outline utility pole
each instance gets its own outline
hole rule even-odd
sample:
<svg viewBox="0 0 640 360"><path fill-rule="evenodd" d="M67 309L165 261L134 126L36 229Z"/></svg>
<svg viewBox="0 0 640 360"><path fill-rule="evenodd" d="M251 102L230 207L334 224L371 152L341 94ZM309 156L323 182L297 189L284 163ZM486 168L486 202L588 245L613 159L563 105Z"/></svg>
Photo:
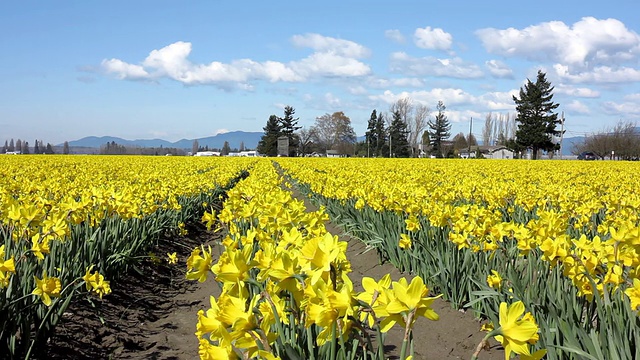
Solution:
<svg viewBox="0 0 640 360"><path fill-rule="evenodd" d="M560 151L559 149L560 155L560 160L562 160L562 146L564 131L564 123L565 121L564 112L562 112L561 119L561 126L560 145Z"/></svg>
<svg viewBox="0 0 640 360"><path fill-rule="evenodd" d="M470 153L471 155L471 144L472 126L473 120L471 116L470 123L470 127L468 139L468 158L471 158Z"/></svg>

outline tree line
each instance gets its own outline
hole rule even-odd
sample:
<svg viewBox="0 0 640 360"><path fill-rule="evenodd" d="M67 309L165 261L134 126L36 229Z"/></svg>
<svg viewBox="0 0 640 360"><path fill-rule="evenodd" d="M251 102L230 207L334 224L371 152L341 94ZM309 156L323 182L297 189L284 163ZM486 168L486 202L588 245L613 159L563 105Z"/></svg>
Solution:
<svg viewBox="0 0 640 360"><path fill-rule="evenodd" d="M52 144L48 143L45 146L43 140L35 140L35 145L32 147L30 147L28 141L24 141L18 138L15 142L13 138L9 140L5 140L4 144L0 150L0 153L10 153L33 154L55 154L54 147ZM65 141L63 148L63 154L69 154L69 147L68 142Z"/></svg>

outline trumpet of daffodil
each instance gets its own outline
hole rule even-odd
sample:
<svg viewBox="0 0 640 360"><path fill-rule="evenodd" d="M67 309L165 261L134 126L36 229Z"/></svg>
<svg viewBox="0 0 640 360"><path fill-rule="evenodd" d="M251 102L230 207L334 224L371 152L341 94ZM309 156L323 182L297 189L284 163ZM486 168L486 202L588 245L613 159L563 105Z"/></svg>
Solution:
<svg viewBox="0 0 640 360"><path fill-rule="evenodd" d="M409 235L404 233L402 233L401 235L400 233L399 247L402 249L408 249L412 247L412 241Z"/></svg>
<svg viewBox="0 0 640 360"><path fill-rule="evenodd" d="M517 301L509 306L504 302L500 303L499 318L500 327L495 330L495 338L503 345L506 360L510 359L511 352L513 352L522 356L534 356L530 353L529 346L530 343L537 341L538 337L538 327L533 318L530 314L524 315L525 307L521 301Z"/></svg>
<svg viewBox="0 0 640 360"><path fill-rule="evenodd" d="M405 220L406 226L406 230L412 232L420 230L420 224L416 216L417 215L411 215L410 217Z"/></svg>
<svg viewBox="0 0 640 360"><path fill-rule="evenodd" d="M491 270L492 275L488 275L487 280L488 285L492 288L499 289L497 290L501 289L502 285L502 279L497 271L493 270Z"/></svg>
<svg viewBox="0 0 640 360"><path fill-rule="evenodd" d="M391 299L386 307L386 314L382 310L379 315L386 316L380 324L382 332L387 332L395 323L399 323L405 328L413 328L413 325L418 317L422 316L434 321L439 320L439 315L430 307L435 299L441 296L435 297L427 297L428 293L428 289L425 285L421 277L417 276L408 284L406 278L402 278L397 282L393 282L392 285Z"/></svg>
<svg viewBox="0 0 640 360"><path fill-rule="evenodd" d="M332 263L342 260L346 260L346 251L347 243L343 241L338 241L338 237L327 233L321 237L316 237L306 242L300 251L301 257L301 264L302 268L311 273L311 285L315 284L324 275L328 274L332 267Z"/></svg>
<svg viewBox="0 0 640 360"><path fill-rule="evenodd" d="M195 248L192 252L190 256L187 260L187 269L186 278L190 280L197 280L200 282L206 281L208 273L211 269L212 258L211 255L211 250L210 246L206 251L203 246L202 248Z"/></svg>
<svg viewBox="0 0 640 360"><path fill-rule="evenodd" d="M234 283L246 281L249 277L250 264L251 262L252 246L246 246L241 249L230 248L226 248L225 252L221 254L218 262L211 267L211 271L216 275L216 279L226 283Z"/></svg>
<svg viewBox="0 0 640 360"><path fill-rule="evenodd" d="M34 276L36 283L36 288L33 290L32 294L40 297L42 301L46 306L50 306L52 302L51 297L60 297L61 287L61 282L59 278L53 277L48 277L46 273L44 273L42 279Z"/></svg>
<svg viewBox="0 0 640 360"><path fill-rule="evenodd" d="M0 288L8 287L10 277L12 273L15 273L15 265L13 256L12 256L5 260L5 245L0 246Z"/></svg>
<svg viewBox="0 0 640 360"><path fill-rule="evenodd" d="M633 286L628 288L625 290L625 294L628 296L631 303L631 307L633 310L637 310L638 306L640 306L640 280L636 278L634 279L633 280Z"/></svg>

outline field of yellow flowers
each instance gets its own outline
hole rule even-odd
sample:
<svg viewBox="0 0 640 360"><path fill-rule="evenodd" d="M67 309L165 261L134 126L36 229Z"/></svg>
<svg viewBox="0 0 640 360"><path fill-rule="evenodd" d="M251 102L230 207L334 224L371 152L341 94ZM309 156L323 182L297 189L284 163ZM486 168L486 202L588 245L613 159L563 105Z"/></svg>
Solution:
<svg viewBox="0 0 640 360"><path fill-rule="evenodd" d="M471 308L496 323L501 301L522 301L540 325L540 347L547 347L549 359L573 358L610 359L640 358L640 329L637 312L640 301L639 263L640 237L638 222L640 211L640 194L637 189L640 178L640 164L623 162L533 161L475 161L408 159L278 159L289 178L326 208L334 221L339 222L351 233L377 249L382 258L390 261L401 269L419 274L431 288L460 308Z"/></svg>
<svg viewBox="0 0 640 360"><path fill-rule="evenodd" d="M255 160L241 159L233 161L187 158L117 157L86 156L2 156L0 160L0 352L2 358L29 358L43 348L72 299L79 296L103 296L109 294L118 274L136 266L152 247L160 234L184 231L185 223L199 220L209 204L220 203L225 190L245 174Z"/></svg>
<svg viewBox="0 0 640 360"><path fill-rule="evenodd" d="M210 307L193 316L202 359L251 358L274 359L382 359L385 331L400 325L406 333L399 352L404 360L412 355L412 328L417 318L439 319L429 305L437 295L488 320L487 338L493 336L504 345L506 357L513 353L532 358L567 359L640 359L640 329L637 310L640 303L638 210L640 198L636 189L640 167L636 163L556 161L478 161L407 159L279 159L150 157L42 156L0 157L0 352L15 358L31 357L46 342L73 297L92 296L107 297L120 272L126 272L151 250L160 234L183 233L187 224L199 221L224 234L218 259L208 245L195 248L186 263L186 278L200 282L211 276L221 285L223 295L212 297ZM363 278L363 292L355 292L344 242L328 233L323 224L329 217L401 270L418 274L413 280ZM294 186L323 207L311 213L290 192Z"/></svg>

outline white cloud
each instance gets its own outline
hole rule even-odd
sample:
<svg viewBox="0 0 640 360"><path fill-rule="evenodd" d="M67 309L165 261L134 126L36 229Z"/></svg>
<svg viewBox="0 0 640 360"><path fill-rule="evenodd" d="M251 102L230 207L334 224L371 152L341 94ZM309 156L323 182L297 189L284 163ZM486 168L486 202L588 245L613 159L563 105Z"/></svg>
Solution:
<svg viewBox="0 0 640 360"><path fill-rule="evenodd" d="M520 91L515 89L508 92L489 92L482 95L477 99L476 104L480 106L485 109L492 111L501 110L510 110L510 111L515 109L515 104L513 100L513 96L518 96Z"/></svg>
<svg viewBox="0 0 640 360"><path fill-rule="evenodd" d="M326 104L327 104L329 108L334 109L341 108L342 104L341 100L330 92L324 94L324 100Z"/></svg>
<svg viewBox="0 0 640 360"><path fill-rule="evenodd" d="M214 136L227 133L230 131L228 129L222 128L223 129L218 129L214 131Z"/></svg>
<svg viewBox="0 0 640 360"><path fill-rule="evenodd" d="M141 79L148 79L150 76L141 65L134 65L126 63L118 59L110 59L108 60L104 59L101 64L107 73L115 74L117 78L122 79L128 79L132 80Z"/></svg>
<svg viewBox="0 0 640 360"><path fill-rule="evenodd" d="M501 61L497 60L491 60L484 62L489 71L492 76L496 78L509 78L509 79L513 78L513 71L508 65Z"/></svg>
<svg viewBox="0 0 640 360"><path fill-rule="evenodd" d="M510 28L501 30L493 28L481 29L475 32L488 52L505 56L515 56L522 57L532 60L549 60L578 67L593 67L597 65L619 63L636 60L640 52L640 35L626 27L621 21L614 19L607 19L601 20L591 17L585 17L571 26L559 21L553 21L530 26L523 29Z"/></svg>
<svg viewBox="0 0 640 360"><path fill-rule="evenodd" d="M384 34L386 38L391 40L397 43L403 43L406 41L404 36L399 30L395 29L389 29L391 30L386 30Z"/></svg>
<svg viewBox="0 0 640 360"><path fill-rule="evenodd" d="M478 111L515 111L515 105L511 96L518 94L518 90L513 90L506 92L490 92L477 96L468 93L461 89L453 88L435 88L428 91L424 90L408 92L406 91L397 93L387 90L380 94L368 96L369 100L376 102L381 102L387 104L393 104L399 99L407 97L418 103L424 104L434 110L438 101L442 100L449 111L455 110L464 115L459 119L468 120L469 116L477 117ZM465 107L473 107L473 110L464 110ZM472 113L477 115L471 115Z"/></svg>
<svg viewBox="0 0 640 360"><path fill-rule="evenodd" d="M450 50L452 43L452 35L446 32L440 28L432 28L428 26L424 28L419 28L415 30L414 35L414 41L416 45L421 48L427 49L446 50Z"/></svg>
<svg viewBox="0 0 640 360"><path fill-rule="evenodd" d="M319 34L309 33L310 34L298 35L294 35L291 39L293 44L299 47L308 47L321 52L331 52L342 56L354 58L361 58L370 56L370 50L363 46L352 41L323 36Z"/></svg>
<svg viewBox="0 0 640 360"><path fill-rule="evenodd" d="M640 93L633 93L631 94L626 95L622 98L626 101L633 102L631 101L639 102L640 104Z"/></svg>
<svg viewBox="0 0 640 360"><path fill-rule="evenodd" d="M364 95L368 93L368 91L365 87L361 85L356 85L358 86L349 86L347 89L350 94L355 95Z"/></svg>
<svg viewBox="0 0 640 360"><path fill-rule="evenodd" d="M296 62L292 62L290 66L295 72L305 78L316 76L339 77L347 77L368 75L371 71L369 66L355 59L342 56L329 52L317 52L302 60Z"/></svg>
<svg viewBox="0 0 640 360"><path fill-rule="evenodd" d="M623 118L640 118L640 103L636 102L628 102L618 103L610 101L602 103L602 107L606 114L621 116Z"/></svg>
<svg viewBox="0 0 640 360"><path fill-rule="evenodd" d="M425 83L422 79L411 77L404 77L400 78L371 78L366 81L367 85L373 88L379 89L383 89L393 87L424 87Z"/></svg>
<svg viewBox="0 0 640 360"><path fill-rule="evenodd" d="M188 58L192 50L192 43L179 41L160 49L151 51L141 65L127 63L118 59L102 60L102 67L107 73L115 75L119 79L135 80L146 79L155 79L165 77L188 85L213 84L226 88L233 87L252 90L253 86L248 83L257 79L271 82L302 82L314 77L347 77L367 75L371 71L369 67L355 58L367 55L368 49L350 41L324 37L314 33L298 37L295 41L321 51L316 52L303 59L286 63L273 61L257 62L250 59L241 59L226 63L216 61L206 64L194 64Z"/></svg>
<svg viewBox="0 0 640 360"><path fill-rule="evenodd" d="M428 91L424 90L408 92L404 91L399 93L395 93L389 90L384 91L382 94L368 96L370 100L383 102L389 104L394 104L397 100L408 97L412 99L413 101L435 108L438 101L443 101L446 106L453 105L462 105L474 103L476 100L474 96L459 89L450 88L444 89L440 88L436 88Z"/></svg>
<svg viewBox="0 0 640 360"><path fill-rule="evenodd" d="M613 68L608 66L599 66L590 71L587 71L572 73L567 65L555 64L553 68L557 76L563 80L575 83L613 83L636 82L640 82L640 70L628 67Z"/></svg>
<svg viewBox="0 0 640 360"><path fill-rule="evenodd" d="M590 109L583 103L577 100L574 100L564 106L568 111L580 114L588 114L590 113Z"/></svg>
<svg viewBox="0 0 640 360"><path fill-rule="evenodd" d="M589 88L579 87L575 87L571 85L559 84L555 87L555 92L559 94L563 94L576 97L589 98L596 98L600 97L600 93L597 91Z"/></svg>
<svg viewBox="0 0 640 360"><path fill-rule="evenodd" d="M457 57L448 59L440 59L432 56L420 58L413 57L403 52L396 52L391 54L391 58L390 63L391 71L411 75L416 75L461 78L478 78L483 76L483 73L477 65L468 63Z"/></svg>

